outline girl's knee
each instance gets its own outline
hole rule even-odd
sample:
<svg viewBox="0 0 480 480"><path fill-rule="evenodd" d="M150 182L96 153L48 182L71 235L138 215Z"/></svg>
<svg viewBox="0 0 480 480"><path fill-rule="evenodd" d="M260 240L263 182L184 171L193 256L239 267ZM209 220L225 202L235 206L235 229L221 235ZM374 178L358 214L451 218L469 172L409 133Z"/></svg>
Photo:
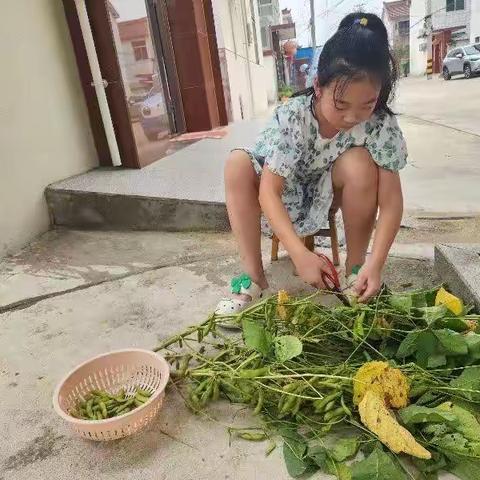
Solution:
<svg viewBox="0 0 480 480"><path fill-rule="evenodd" d="M236 150L231 152L226 162L224 170L225 178L225 182L227 186L237 185L246 182L258 182L258 178L251 160L249 156L246 152L240 150Z"/></svg>
<svg viewBox="0 0 480 480"><path fill-rule="evenodd" d="M340 156L334 164L333 171L333 178L335 186L343 187L346 183L360 189L368 189L377 188L378 182L378 167L368 150L363 147L352 147Z"/></svg>

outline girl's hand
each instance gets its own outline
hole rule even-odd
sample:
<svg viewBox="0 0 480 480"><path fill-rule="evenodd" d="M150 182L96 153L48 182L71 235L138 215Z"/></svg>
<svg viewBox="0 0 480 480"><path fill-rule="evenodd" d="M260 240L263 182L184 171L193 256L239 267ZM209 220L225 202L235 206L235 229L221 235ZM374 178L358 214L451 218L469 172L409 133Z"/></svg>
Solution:
<svg viewBox="0 0 480 480"><path fill-rule="evenodd" d="M330 268L320 257L306 249L293 259L298 274L303 281L310 285L319 289L326 289L326 286L323 281L322 274L324 272L330 273Z"/></svg>
<svg viewBox="0 0 480 480"><path fill-rule="evenodd" d="M361 269L359 273L353 288L359 297L358 302L366 302L378 293L381 287L381 268L367 262Z"/></svg>

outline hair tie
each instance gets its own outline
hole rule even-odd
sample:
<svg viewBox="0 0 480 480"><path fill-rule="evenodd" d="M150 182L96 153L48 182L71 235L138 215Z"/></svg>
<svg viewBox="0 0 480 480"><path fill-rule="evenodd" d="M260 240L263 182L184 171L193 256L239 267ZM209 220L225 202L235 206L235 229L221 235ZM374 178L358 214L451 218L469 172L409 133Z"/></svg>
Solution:
<svg viewBox="0 0 480 480"><path fill-rule="evenodd" d="M368 19L365 17L361 17L363 18L358 18L354 20L354 24L359 24L365 27L368 25Z"/></svg>

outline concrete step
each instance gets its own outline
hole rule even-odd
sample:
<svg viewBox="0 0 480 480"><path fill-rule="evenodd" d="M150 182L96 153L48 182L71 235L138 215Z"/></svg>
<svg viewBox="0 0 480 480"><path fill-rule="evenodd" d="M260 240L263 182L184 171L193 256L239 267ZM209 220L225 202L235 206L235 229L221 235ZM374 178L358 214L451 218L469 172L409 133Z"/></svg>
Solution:
<svg viewBox="0 0 480 480"><path fill-rule="evenodd" d="M228 135L221 139L206 139L184 148L140 170L130 170L118 168L100 168L50 185L45 191L53 225L74 228L103 229L183 231L222 231L230 229L225 205L223 175L224 162L233 148L250 146L266 121L260 119L230 125Z"/></svg>
<svg viewBox="0 0 480 480"><path fill-rule="evenodd" d="M480 313L480 244L443 244L435 246L435 269L437 274L447 285L450 291L464 300L466 304L475 306L476 311Z"/></svg>
<svg viewBox="0 0 480 480"><path fill-rule="evenodd" d="M178 231L225 231L229 229L229 223L225 203L218 202L205 202L192 200L97 192L91 192L67 190L55 186L51 186L45 191L53 225L72 228L114 230Z"/></svg>

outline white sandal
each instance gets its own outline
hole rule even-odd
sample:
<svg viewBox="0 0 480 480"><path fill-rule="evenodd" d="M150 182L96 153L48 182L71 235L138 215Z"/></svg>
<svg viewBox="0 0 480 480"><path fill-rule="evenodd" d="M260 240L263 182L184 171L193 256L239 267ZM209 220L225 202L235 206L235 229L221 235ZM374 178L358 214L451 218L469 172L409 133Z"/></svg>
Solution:
<svg viewBox="0 0 480 480"><path fill-rule="evenodd" d="M256 283L254 283L248 275L243 274L239 277L234 278L231 282L231 293L248 295L251 299L247 300L236 298L223 298L218 304L215 310L215 314L220 316L225 315L234 315L240 312L250 305L264 297L265 293Z"/></svg>

